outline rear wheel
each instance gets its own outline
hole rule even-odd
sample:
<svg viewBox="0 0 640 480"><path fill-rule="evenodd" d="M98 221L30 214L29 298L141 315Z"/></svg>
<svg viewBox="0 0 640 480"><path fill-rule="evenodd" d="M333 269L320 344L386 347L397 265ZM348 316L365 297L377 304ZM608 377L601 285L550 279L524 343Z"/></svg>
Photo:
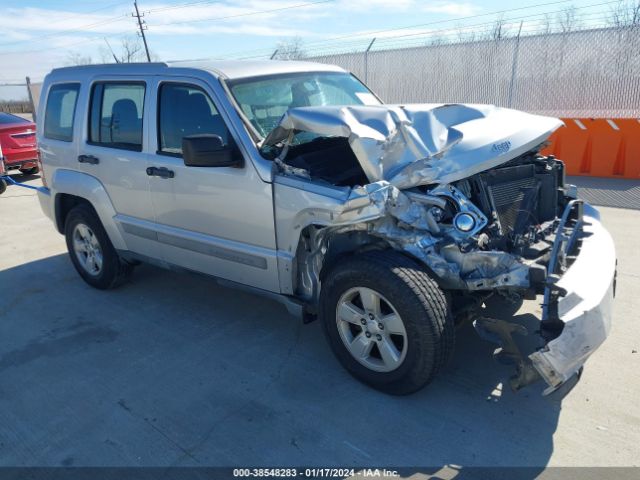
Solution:
<svg viewBox="0 0 640 480"><path fill-rule="evenodd" d="M430 382L451 354L454 342L453 320L444 293L420 266L398 252L388 250L357 255L339 264L330 271L323 283L320 302L320 313L330 345L340 362L354 377L375 388L391 394L408 394L418 390Z"/></svg>
<svg viewBox="0 0 640 480"><path fill-rule="evenodd" d="M84 204L75 207L68 213L65 223L65 234L68 250L73 264L80 275L88 284L96 288L103 289L113 288L121 284L129 277L133 267L120 258L108 237L96 213L90 205Z"/></svg>
<svg viewBox="0 0 640 480"><path fill-rule="evenodd" d="M35 167L24 169L20 169L20 172L24 175L34 175L38 173L39 173L39 169L36 165Z"/></svg>
<svg viewBox="0 0 640 480"><path fill-rule="evenodd" d="M6 191L7 187L7 183L2 179L0 179L0 194L2 194Z"/></svg>

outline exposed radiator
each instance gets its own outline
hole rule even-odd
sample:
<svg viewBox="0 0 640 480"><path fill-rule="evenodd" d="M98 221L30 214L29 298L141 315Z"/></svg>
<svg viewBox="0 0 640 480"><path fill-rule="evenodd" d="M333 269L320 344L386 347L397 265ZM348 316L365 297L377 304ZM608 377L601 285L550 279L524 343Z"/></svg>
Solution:
<svg viewBox="0 0 640 480"><path fill-rule="evenodd" d="M539 223L538 212L539 180L535 174L535 169L533 165L523 165L508 168L498 169L482 175L493 211L495 211L500 228L502 234L511 234L527 225Z"/></svg>
<svg viewBox="0 0 640 480"><path fill-rule="evenodd" d="M514 231L516 227L516 222L520 213L530 216L528 224L538 223L536 214L537 198L535 200L532 207L525 204L525 196L530 189L535 189L536 198L537 196L537 179L533 177L494 185L488 187L498 218L502 232L506 234Z"/></svg>

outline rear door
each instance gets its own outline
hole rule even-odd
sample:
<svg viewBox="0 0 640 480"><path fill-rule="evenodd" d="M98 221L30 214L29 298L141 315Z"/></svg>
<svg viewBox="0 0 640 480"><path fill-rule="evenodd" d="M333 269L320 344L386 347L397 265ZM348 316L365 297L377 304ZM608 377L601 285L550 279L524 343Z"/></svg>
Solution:
<svg viewBox="0 0 640 480"><path fill-rule="evenodd" d="M158 245L151 236L140 235L140 225L151 225L155 219L149 191L149 178L145 172L150 160L149 145L145 133L149 128L148 122L150 81L143 77L128 78L104 76L94 78L91 84L85 142L79 152L78 161L88 173L97 177L104 186L117 213L115 220L119 226L129 250L153 258L159 258L161 254Z"/></svg>
<svg viewBox="0 0 640 480"><path fill-rule="evenodd" d="M189 78L158 79L154 118L156 151L150 166L172 173L170 177L153 175L149 178L156 218L159 239L162 244L163 258L169 263L271 291L279 291L272 193L271 183L263 182L250 160L246 159L242 167L186 167L182 155L182 137L206 133L219 135L224 143L238 146L237 139L208 85L200 80ZM242 148L237 148L237 154L243 156Z"/></svg>

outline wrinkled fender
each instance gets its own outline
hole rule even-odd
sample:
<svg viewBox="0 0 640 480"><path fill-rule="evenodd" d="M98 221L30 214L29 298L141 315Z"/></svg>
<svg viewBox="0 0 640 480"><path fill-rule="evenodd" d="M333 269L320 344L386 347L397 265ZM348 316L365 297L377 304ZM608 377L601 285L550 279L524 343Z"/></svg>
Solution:
<svg viewBox="0 0 640 480"><path fill-rule="evenodd" d="M356 224L379 218L382 214L381 207L374 204L365 192L351 196L353 192L351 188L320 185L304 179L275 175L273 184L276 219L276 234L278 249L278 259L281 293L293 294L296 274L294 264L297 260L298 247L301 241L301 233L309 226L340 228L338 227L356 228Z"/></svg>
<svg viewBox="0 0 640 480"><path fill-rule="evenodd" d="M90 175L81 172L63 169L59 169L54 172L51 184L52 197L54 198L55 215L57 220L61 194L70 194L84 199L91 203L98 215L114 247L119 250L126 250L126 244L117 226L113 219L116 214L115 210L108 194L102 183L96 178ZM60 224L57 228L61 229Z"/></svg>

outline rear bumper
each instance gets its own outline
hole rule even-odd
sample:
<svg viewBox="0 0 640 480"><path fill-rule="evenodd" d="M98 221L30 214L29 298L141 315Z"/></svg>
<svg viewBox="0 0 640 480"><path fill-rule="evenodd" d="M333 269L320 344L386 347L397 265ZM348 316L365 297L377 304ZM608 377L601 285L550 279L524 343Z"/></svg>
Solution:
<svg viewBox="0 0 640 480"><path fill-rule="evenodd" d="M576 259L558 281L554 284L562 293L557 302L557 317L563 324L561 334L547 343L542 349L531 354L529 358L536 370L549 386L545 394L551 393L578 375L585 362L604 341L610 333L616 277L616 256L614 243L610 235L601 223L598 210L585 203L583 213L583 232L580 251Z"/></svg>
<svg viewBox="0 0 640 480"><path fill-rule="evenodd" d="M37 166L37 153L36 149L32 147L19 149L15 148L11 148L3 147L3 154L5 157L5 163L6 169L31 168Z"/></svg>
<svg viewBox="0 0 640 480"><path fill-rule="evenodd" d="M51 192L48 188L40 187L37 192L38 199L42 210L45 215L55 223L55 215L53 202Z"/></svg>

